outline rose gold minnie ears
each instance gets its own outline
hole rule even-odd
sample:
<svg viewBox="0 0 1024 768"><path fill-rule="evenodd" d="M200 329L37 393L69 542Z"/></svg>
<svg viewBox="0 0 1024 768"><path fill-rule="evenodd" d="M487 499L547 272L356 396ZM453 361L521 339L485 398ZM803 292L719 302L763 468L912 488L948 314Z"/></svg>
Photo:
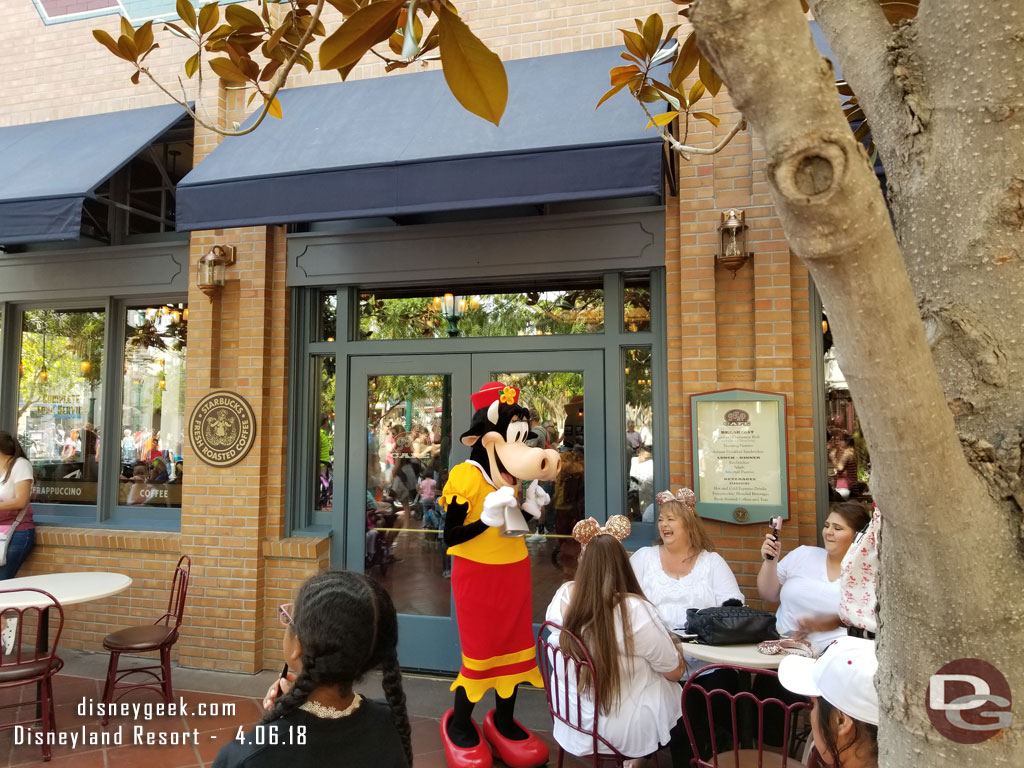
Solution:
<svg viewBox="0 0 1024 768"><path fill-rule="evenodd" d="M598 535L612 535L620 542L629 536L631 529L630 521L624 515L614 515L608 519L606 525L602 526L592 517L577 522L573 529L573 538L584 547Z"/></svg>
<svg viewBox="0 0 1024 768"><path fill-rule="evenodd" d="M655 501L660 505L670 501L677 501L689 507L695 507L696 501L696 495L690 488L682 487L674 494L668 490L660 492L655 496Z"/></svg>

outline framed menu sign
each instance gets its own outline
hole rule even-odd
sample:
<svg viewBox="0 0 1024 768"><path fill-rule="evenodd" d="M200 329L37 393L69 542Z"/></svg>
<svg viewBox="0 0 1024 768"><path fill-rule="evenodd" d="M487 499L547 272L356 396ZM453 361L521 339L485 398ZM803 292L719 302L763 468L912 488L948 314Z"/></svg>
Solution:
<svg viewBox="0 0 1024 768"><path fill-rule="evenodd" d="M703 517L734 523L763 523L775 516L788 517L788 482L786 436L786 395L738 389L731 389L691 396L692 443L694 488L697 498L697 512Z"/></svg>

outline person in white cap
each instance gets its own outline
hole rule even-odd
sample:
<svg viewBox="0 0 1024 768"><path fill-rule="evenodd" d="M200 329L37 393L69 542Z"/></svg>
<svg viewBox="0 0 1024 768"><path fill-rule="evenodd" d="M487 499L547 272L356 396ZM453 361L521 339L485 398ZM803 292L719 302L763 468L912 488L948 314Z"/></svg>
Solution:
<svg viewBox="0 0 1024 768"><path fill-rule="evenodd" d="M877 667L874 641L855 637L842 637L829 646L817 660L790 655L783 659L778 670L779 681L788 690L814 699L811 715L812 733L816 749L826 763L834 768L878 768L877 730L879 715L878 699L873 680Z"/></svg>

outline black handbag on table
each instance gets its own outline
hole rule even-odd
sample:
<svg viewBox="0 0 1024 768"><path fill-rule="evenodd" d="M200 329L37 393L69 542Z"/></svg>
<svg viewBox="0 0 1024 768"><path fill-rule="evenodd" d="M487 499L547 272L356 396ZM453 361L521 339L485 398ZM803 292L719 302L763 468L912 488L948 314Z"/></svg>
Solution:
<svg viewBox="0 0 1024 768"><path fill-rule="evenodd" d="M776 629L776 616L772 613L739 605L726 605L701 609L692 608L687 610L687 620L686 633L696 635L700 643L711 645L755 644L767 640L774 640L780 637Z"/></svg>

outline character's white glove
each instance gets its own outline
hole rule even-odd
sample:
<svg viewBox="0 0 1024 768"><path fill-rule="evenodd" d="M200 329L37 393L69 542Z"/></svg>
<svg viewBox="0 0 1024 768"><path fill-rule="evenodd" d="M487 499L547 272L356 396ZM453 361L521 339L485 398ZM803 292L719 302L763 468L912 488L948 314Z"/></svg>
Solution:
<svg viewBox="0 0 1024 768"><path fill-rule="evenodd" d="M483 508L480 519L487 525L493 527L504 527L506 510L518 510L518 504L515 497L514 488L505 486L488 494L483 501Z"/></svg>
<svg viewBox="0 0 1024 768"><path fill-rule="evenodd" d="M550 501L550 495L544 491L536 479L527 488L521 508L535 519L540 519L543 509Z"/></svg>

